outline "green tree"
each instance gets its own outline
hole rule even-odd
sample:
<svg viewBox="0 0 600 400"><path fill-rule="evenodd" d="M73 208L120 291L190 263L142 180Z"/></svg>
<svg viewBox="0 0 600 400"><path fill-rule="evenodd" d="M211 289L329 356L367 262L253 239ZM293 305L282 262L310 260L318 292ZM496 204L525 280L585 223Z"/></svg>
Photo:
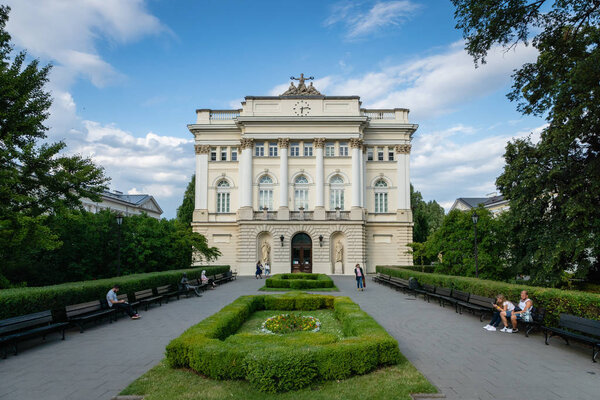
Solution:
<svg viewBox="0 0 600 400"><path fill-rule="evenodd" d="M528 139L519 139L508 144L505 155L506 167L495 183L511 204L510 215L513 261L521 270L530 273L534 283L555 286L566 269L575 269L583 277L600 279L600 104L597 100L600 96L600 0L568 0L551 2L543 0L504 0L500 1L452 0L456 7L457 28L462 29L468 51L477 62L485 62L485 57L492 46L514 47L519 42L531 43L539 52L536 62L526 64L513 74L514 83L508 99L517 102L517 109L525 114L544 116L548 123L537 144Z"/></svg>
<svg viewBox="0 0 600 400"><path fill-rule="evenodd" d="M441 225L445 215L444 209L434 200L427 202L424 201L422 195L419 191L415 191L413 185L410 185L411 205L414 223L413 232L413 241L419 243L424 243L430 235L438 229Z"/></svg>
<svg viewBox="0 0 600 400"><path fill-rule="evenodd" d="M45 224L47 217L58 210L78 206L80 197L98 199L98 195L105 187L107 180L102 169L95 166L90 159L79 156L67 156L59 154L65 149L65 142L42 143L46 138L47 128L44 124L51 104L50 94L43 89L47 82L50 66L40 66L37 59L27 64L25 51L19 52L11 61L11 38L5 28L10 8L0 5L0 273L10 280L28 262L31 255L41 249L50 250L62 245L59 239Z"/></svg>
<svg viewBox="0 0 600 400"><path fill-rule="evenodd" d="M189 226L191 224L193 217L193 213L195 205L195 173L189 182L184 195L182 203L177 210L177 220L181 223Z"/></svg>

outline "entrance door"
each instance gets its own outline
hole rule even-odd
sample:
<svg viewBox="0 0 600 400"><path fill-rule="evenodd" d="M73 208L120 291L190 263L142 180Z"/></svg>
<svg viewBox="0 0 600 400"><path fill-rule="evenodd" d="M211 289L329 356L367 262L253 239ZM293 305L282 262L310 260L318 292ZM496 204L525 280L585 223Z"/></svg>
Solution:
<svg viewBox="0 0 600 400"><path fill-rule="evenodd" d="M304 272L305 273L312 273L312 241L309 235L302 233L297 233L292 239L291 248L292 246L292 255L291 259L292 263L291 268L292 273Z"/></svg>

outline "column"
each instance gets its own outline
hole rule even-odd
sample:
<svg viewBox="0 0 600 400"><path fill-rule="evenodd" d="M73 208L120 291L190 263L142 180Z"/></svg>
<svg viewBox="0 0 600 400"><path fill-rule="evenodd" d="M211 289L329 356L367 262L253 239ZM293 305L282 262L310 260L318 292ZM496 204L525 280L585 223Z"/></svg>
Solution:
<svg viewBox="0 0 600 400"><path fill-rule="evenodd" d="M396 145L395 149L397 156L397 167L398 189L398 210L410 210L411 206L410 201L410 175L409 156L411 148L411 144L403 144L399 145Z"/></svg>
<svg viewBox="0 0 600 400"><path fill-rule="evenodd" d="M360 179L361 187L360 185L361 195L360 200L362 208L366 208L366 187L365 183L366 177L366 172L365 155L366 147L363 143L360 150Z"/></svg>
<svg viewBox="0 0 600 400"><path fill-rule="evenodd" d="M278 220L289 220L289 185L288 181L289 177L288 164L288 158L289 138L280 138L278 142L280 158L280 195L278 215Z"/></svg>
<svg viewBox="0 0 600 400"><path fill-rule="evenodd" d="M314 144L316 159L316 165L315 188L316 196L315 200L314 217L315 220L326 220L326 214L324 206L324 154L325 138L314 138Z"/></svg>
<svg viewBox="0 0 600 400"><path fill-rule="evenodd" d="M240 219L253 219L253 201L252 190L253 186L252 171L252 161L253 139L247 138L242 138L240 142L241 156L239 181L240 193Z"/></svg>
<svg viewBox="0 0 600 400"><path fill-rule="evenodd" d="M210 150L210 145L195 145L196 162L195 191L195 203L193 219L195 221L203 221L208 219L208 157Z"/></svg>
<svg viewBox="0 0 600 400"><path fill-rule="evenodd" d="M351 214L351 219L358 219L362 219L362 211L353 213L352 210L357 210L361 208L361 198L362 194L360 185L361 181L360 176L362 167L360 163L362 148L362 139L354 138L350 140L350 146L352 150L352 191ZM358 218L360 212L361 217Z"/></svg>

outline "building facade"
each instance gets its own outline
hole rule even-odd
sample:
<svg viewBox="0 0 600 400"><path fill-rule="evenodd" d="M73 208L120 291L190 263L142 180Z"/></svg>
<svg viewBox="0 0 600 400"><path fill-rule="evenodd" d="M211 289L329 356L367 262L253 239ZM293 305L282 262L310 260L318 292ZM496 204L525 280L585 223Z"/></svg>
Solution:
<svg viewBox="0 0 600 400"><path fill-rule="evenodd" d="M450 211L457 209L462 211L466 211L482 206L491 211L493 215L497 215L509 209L510 207L509 201L502 195L492 194L488 197L476 198L457 198L450 209Z"/></svg>
<svg viewBox="0 0 600 400"><path fill-rule="evenodd" d="M89 212L95 213L107 209L121 214L125 216L138 215L144 213L153 218L160 219L163 211L153 196L146 194L125 194L116 190L112 192L106 191L100 194L101 202L95 202L90 199L84 198L81 200L83 208Z"/></svg>
<svg viewBox="0 0 600 400"><path fill-rule="evenodd" d="M209 245L218 247L223 255L213 263L230 265L242 275L254 274L257 261L270 263L272 273L307 272L351 275L355 264L359 263L369 271L374 271L376 265L413 264L406 244L412 241L412 216L410 208L410 188L409 161L412 136L418 125L408 123L408 109L363 110L358 96L323 96L311 85L307 87L301 74L299 86L290 85L290 89L280 96L248 96L238 110L220 110L200 109L196 111L196 123L187 126L195 138L196 168L195 208L192 225L194 230L206 236Z"/></svg>

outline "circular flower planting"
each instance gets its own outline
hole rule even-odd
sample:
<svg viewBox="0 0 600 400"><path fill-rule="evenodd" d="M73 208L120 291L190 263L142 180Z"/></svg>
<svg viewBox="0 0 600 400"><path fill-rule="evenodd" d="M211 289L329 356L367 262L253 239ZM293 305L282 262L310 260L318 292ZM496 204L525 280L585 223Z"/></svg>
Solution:
<svg viewBox="0 0 600 400"><path fill-rule="evenodd" d="M261 331L267 333L284 334L299 331L317 332L320 328L320 321L312 316L303 316L295 314L283 314L275 316L269 318L262 324Z"/></svg>

